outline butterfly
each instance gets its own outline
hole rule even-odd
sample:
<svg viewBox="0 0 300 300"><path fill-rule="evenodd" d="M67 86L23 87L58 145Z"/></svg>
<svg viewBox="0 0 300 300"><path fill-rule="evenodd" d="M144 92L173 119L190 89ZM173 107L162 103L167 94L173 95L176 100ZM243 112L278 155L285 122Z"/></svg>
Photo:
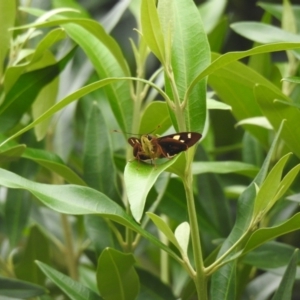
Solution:
<svg viewBox="0 0 300 300"><path fill-rule="evenodd" d="M140 161L149 160L153 161L158 158L171 158L180 153L187 150L199 141L202 136L200 133L194 132L182 132L160 137L156 137L150 134L142 135L140 139L139 138L131 137L128 139L128 143L133 147L133 154L136 159Z"/></svg>

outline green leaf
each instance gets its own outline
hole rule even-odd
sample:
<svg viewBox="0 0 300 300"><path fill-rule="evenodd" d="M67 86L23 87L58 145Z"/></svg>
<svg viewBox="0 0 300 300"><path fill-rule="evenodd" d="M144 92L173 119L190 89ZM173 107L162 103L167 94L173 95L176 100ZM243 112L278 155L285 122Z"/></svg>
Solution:
<svg viewBox="0 0 300 300"><path fill-rule="evenodd" d="M171 288L170 286L165 284L157 277L152 273L147 271L143 269L138 269L136 270L139 276L141 286L139 295L138 296L136 300L146 300L144 299L152 300L150 299L165 300L163 299L173 300L177 299L172 292Z"/></svg>
<svg viewBox="0 0 300 300"><path fill-rule="evenodd" d="M154 101L149 104L145 109L141 118L140 128L138 133L141 134L145 134L150 133L154 130L155 130L155 134L160 134L165 132L172 124L168 111L168 108L166 102L158 101Z"/></svg>
<svg viewBox="0 0 300 300"><path fill-rule="evenodd" d="M91 107L91 112L87 121L85 130L84 151L83 165L84 171L84 177L89 186L103 193L112 199L117 200L119 199L116 187L116 171L113 159L112 148L109 130L108 129L103 116L99 108L95 102Z"/></svg>
<svg viewBox="0 0 300 300"><path fill-rule="evenodd" d="M255 201L253 214L254 218L255 218L262 215L262 214L267 212L267 208L270 208L270 204L274 204L274 198L277 193L277 189L281 180L282 173L283 169L286 164L287 161L291 154L287 154L279 160L275 166L272 169L263 183L259 190L256 198Z"/></svg>
<svg viewBox="0 0 300 300"><path fill-rule="evenodd" d="M256 42L263 44L272 43L287 42L295 42L300 43L300 38L298 34L294 34L285 30L278 28L274 26L257 22L238 22L240 23L235 23L230 26L234 31L244 37Z"/></svg>
<svg viewBox="0 0 300 300"><path fill-rule="evenodd" d="M229 249L235 242L239 240L248 229L251 222L254 206L254 201L256 197L256 190L255 185L261 186L266 177L268 169L270 165L272 157L279 139L279 136L282 131L283 123L282 123L279 130L276 135L271 146L266 158L263 164L258 173L253 181L244 191L240 196L238 200L237 214L236 221L232 230L227 238L224 242L218 254L218 258ZM234 262L230 262L230 263L224 266L212 275L211 287L211 291L212 299L216 300L225 298L227 291L232 291L232 283L233 285L232 277L235 272L234 268L235 268ZM234 255L234 251L229 257Z"/></svg>
<svg viewBox="0 0 300 300"><path fill-rule="evenodd" d="M104 299L98 295L94 292L87 288L77 281L75 281L69 277L57 271L46 264L38 261L36 263L46 276L54 282L70 299L77 300L99 300Z"/></svg>
<svg viewBox="0 0 300 300"><path fill-rule="evenodd" d="M143 37L145 40L148 46L158 59L159 59L162 64L165 60L165 45L161 27L154 1L152 0L146 0L141 2L141 24Z"/></svg>
<svg viewBox="0 0 300 300"><path fill-rule="evenodd" d="M64 164L64 163L58 156L53 153L38 149L28 148L24 151L24 152L22 156L24 158L29 159L35 162L53 172L54 172L59 175L67 181L67 182L80 185L86 186L86 184L74 171Z"/></svg>
<svg viewBox="0 0 300 300"><path fill-rule="evenodd" d="M35 99L42 87L52 81L64 68L69 61L74 55L75 49L73 49L63 58L57 63L53 65L37 70L26 73L21 75L6 96L0 108L0 132L4 132L12 128L19 120L22 116L29 108Z"/></svg>
<svg viewBox="0 0 300 300"><path fill-rule="evenodd" d="M11 136L3 142L0 145L0 147L6 143L11 140L32 128L36 125L52 116L54 114L59 111L66 106L79 98L80 98L89 93L113 82L118 81L124 79L122 78L108 78L93 83L86 86L78 90L64 98L60 101L54 105L35 120L27 126Z"/></svg>
<svg viewBox="0 0 300 300"><path fill-rule="evenodd" d="M175 233L175 237L183 253L188 257L188 248L190 236L190 227L188 223L189 222L184 222L180 224L179 224L175 230L174 235Z"/></svg>
<svg viewBox="0 0 300 300"><path fill-rule="evenodd" d="M62 29L58 28L53 30L52 30L39 42L31 56L28 57L26 61L21 64L9 66L6 71L4 82L4 87L6 94L10 90L13 85L20 76L20 75L29 71L40 69L47 66L55 64L56 60L53 54L49 50L53 45L66 37L65 33Z"/></svg>
<svg viewBox="0 0 300 300"><path fill-rule="evenodd" d="M35 23L31 25L19 27L19 29L29 28L33 26L39 28L61 25L67 33L83 50L91 61L98 74L101 78L114 77L122 77L130 75L129 69L125 59L119 46L113 38L107 34L101 24L93 20L85 19L63 18L55 15L51 21L39 23ZM120 83L105 87L105 91L110 104L121 129L125 132L131 128L133 109L133 102L130 95L130 85L126 82L118 82ZM40 15L43 11L39 11Z"/></svg>
<svg viewBox="0 0 300 300"><path fill-rule="evenodd" d="M159 216L149 212L147 214L151 220L152 220L155 225L168 239L170 241L176 246L176 248L182 251L182 249L176 238L174 234L166 222L160 217Z"/></svg>
<svg viewBox="0 0 300 300"><path fill-rule="evenodd" d="M118 249L118 243L114 240L116 240L114 234L111 229L109 225L109 222L100 216L98 215L85 215L84 218L85 229L87 232L88 236L90 239L95 250L97 257L98 257L105 248L109 247Z"/></svg>
<svg viewBox="0 0 300 300"><path fill-rule="evenodd" d="M208 83L216 92L223 102L231 106L233 115L237 120L242 122L245 120L255 117L263 117L262 113L253 93L253 89L257 83L261 82L271 90L276 90L280 94L280 90L270 82L251 68L244 65L238 62L235 62L221 69L215 70L215 72L209 76ZM268 131L249 124L243 126L266 147L268 143ZM230 86L235 86L235 89L231 89ZM212 63L211 67L218 59L218 58ZM217 56L213 54L213 58L217 57ZM243 101L239 100L243 98ZM221 59L220 55L219 59Z"/></svg>
<svg viewBox="0 0 300 300"><path fill-rule="evenodd" d="M166 162L159 165L152 165L135 160L127 163L124 173L124 177L128 200L130 204L131 212L135 220L138 222L141 220L143 213L146 199L149 192L152 187L156 181L159 175L169 167L177 160L178 156Z"/></svg>
<svg viewBox="0 0 300 300"><path fill-rule="evenodd" d="M139 279L137 274L134 268L135 260L133 254L127 254L117 251L113 249L107 248L102 253L98 260L97 273L97 280L98 288L101 294L105 299L110 300L120 299L121 300L128 300L135 299L139 291Z"/></svg>
<svg viewBox="0 0 300 300"><path fill-rule="evenodd" d="M292 76L290 77L286 77L282 78L282 81L285 81L293 83L300 84L300 77Z"/></svg>
<svg viewBox="0 0 300 300"><path fill-rule="evenodd" d="M197 174L212 173L220 174L235 173L240 174L251 177L255 177L259 169L255 166L246 163L235 161L214 162L210 162L206 161L208 162L193 162L192 167L193 174Z"/></svg>
<svg viewBox="0 0 300 300"><path fill-rule="evenodd" d="M17 159L22 155L26 148L26 146L24 145L17 145L15 146L10 147L6 150L2 150L0 153L0 163L3 163L13 161Z"/></svg>
<svg viewBox="0 0 300 300"><path fill-rule="evenodd" d="M300 229L300 213L297 213L292 217L279 225L273 227L267 228L263 228L259 229L252 234L242 252L242 255L246 254L254 249L270 240L274 239L277 237L288 233Z"/></svg>
<svg viewBox="0 0 300 300"><path fill-rule="evenodd" d="M12 31L8 30L14 25L16 13L16 2L14 1L0 1L0 38L1 42L0 55L0 78L3 78L3 69L5 58L9 49L11 45Z"/></svg>
<svg viewBox="0 0 300 300"><path fill-rule="evenodd" d="M210 61L210 54L208 41L204 30L199 12L193 1L180 0L174 2L174 34L172 44L172 55L171 60L176 86L178 90L180 101L188 101L185 110L185 122L186 130L190 131L203 132L206 116L206 79L197 82L192 89L188 89L197 76L207 67ZM166 90L171 99L174 99L173 94L170 88L170 84L167 80L166 85ZM170 111L174 126L178 131L178 126L172 111ZM195 49L201 49L201 51L195 51Z"/></svg>
<svg viewBox="0 0 300 300"><path fill-rule="evenodd" d="M44 287L24 281L13 279L11 279L0 277L0 296L7 297L11 298L26 299L43 295L47 293L47 291Z"/></svg>
<svg viewBox="0 0 300 300"><path fill-rule="evenodd" d="M246 51L229 52L223 55L212 54L212 58L213 62L197 76L189 87L189 90L193 89L194 86L202 79L209 75L214 73L218 70L224 68L225 66L245 57L258 54L285 50L289 50L293 49L300 48L300 42L296 43L276 43L265 45L259 46ZM252 76L246 76L243 79L253 80L253 73ZM241 75L240 71L237 71L235 75L239 74ZM226 69L226 71L230 71L231 67ZM190 91L187 91L188 95ZM263 80L263 77L260 78Z"/></svg>
<svg viewBox="0 0 300 300"><path fill-rule="evenodd" d="M293 284L294 284L297 266L298 256L298 250L297 248L291 258L283 277L279 287L278 289L272 298L272 300L292 299Z"/></svg>
<svg viewBox="0 0 300 300"><path fill-rule="evenodd" d="M268 119L271 124L275 130L279 130L278 129L283 119L285 121L285 125L284 125L281 137L285 142L291 151L299 157L300 157L300 146L298 142L300 138L300 127L294 125L297 124L300 117L300 113L298 109L287 105L285 105L280 102L275 102L274 99L286 99L287 102L292 101L285 96L279 91L274 90L270 89L266 86L262 85L257 85L255 88L255 96L261 110Z"/></svg>
<svg viewBox="0 0 300 300"><path fill-rule="evenodd" d="M253 125L257 126L271 130L273 129L273 128L266 117L251 117L253 118L249 118L239 121L236 125L236 126L247 125Z"/></svg>
<svg viewBox="0 0 300 300"><path fill-rule="evenodd" d="M231 106L228 105L222 102L214 100L215 99L207 99L207 109L212 109L210 110L214 109L227 110L231 110Z"/></svg>
<svg viewBox="0 0 300 300"><path fill-rule="evenodd" d="M15 272L18 278L31 282L43 285L44 283L45 276L35 264L35 260L40 260L46 263L50 262L50 250L49 246L48 241L44 235L41 231L37 226L33 226L30 231L30 233L23 255L21 259L18 263L15 269Z"/></svg>
<svg viewBox="0 0 300 300"><path fill-rule="evenodd" d="M217 25L219 21L223 15L225 11L226 5L227 4L226 0L214 0L206 2L205 2L199 6L199 10L202 18L206 33L210 33Z"/></svg>
<svg viewBox="0 0 300 300"><path fill-rule="evenodd" d="M290 246L290 245L274 241L272 241L263 244L250 252L249 252L242 258L242 262L250 265L260 269L271 269L276 269L287 265L295 250L295 247Z"/></svg>
<svg viewBox="0 0 300 300"><path fill-rule="evenodd" d="M4 219L5 231L8 237L9 241L9 245L10 249L14 249L20 242L29 219L30 214L31 202L30 195L27 191L17 190L9 190L7 194L6 201L4 208ZM25 169L23 168L29 166L24 164L20 165L19 163L20 168Z"/></svg>
<svg viewBox="0 0 300 300"><path fill-rule="evenodd" d="M61 213L77 215L92 214L98 214L121 224L139 233L143 236L168 253L173 259L178 259L177 255L172 250L162 243L159 240L136 224L131 217L127 215L121 207L103 194L93 189L84 186L68 185L50 185L33 182L6 170L0 168L0 185L11 188L28 190L47 206L56 211Z"/></svg>

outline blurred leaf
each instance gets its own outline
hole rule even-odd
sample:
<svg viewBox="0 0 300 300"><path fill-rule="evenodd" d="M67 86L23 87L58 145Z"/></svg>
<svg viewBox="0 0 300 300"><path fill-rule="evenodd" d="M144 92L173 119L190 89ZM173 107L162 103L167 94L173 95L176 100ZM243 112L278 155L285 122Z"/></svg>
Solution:
<svg viewBox="0 0 300 300"><path fill-rule="evenodd" d="M242 36L251 40L262 44L273 43L291 42L295 42L300 43L300 38L298 34L294 34L285 30L278 28L274 26L257 22L239 22L230 25L231 29Z"/></svg>
<svg viewBox="0 0 300 300"><path fill-rule="evenodd" d="M3 71L4 61L8 51L11 45L12 31L8 30L14 25L16 13L16 2L14 1L0 1L0 38L1 42L0 61L0 78L3 78Z"/></svg>
<svg viewBox="0 0 300 300"><path fill-rule="evenodd" d="M206 161L200 162L196 161L198 162L193 162L192 167L193 174L214 173L219 174L236 173L251 177L253 178L257 173L259 169L255 166L241 162L235 161L212 162Z"/></svg>
<svg viewBox="0 0 300 300"><path fill-rule="evenodd" d="M91 112L88 118L85 130L84 150L83 159L84 177L89 186L101 192L116 201L120 199L116 188L116 171L113 159L112 147L109 130L108 129L103 116L98 106L94 103L91 108Z"/></svg>
<svg viewBox="0 0 300 300"><path fill-rule="evenodd" d="M135 260L133 254L126 254L115 250L110 248L106 248L102 253L98 260L97 273L97 281L99 290L101 294L105 299L110 300L120 299L121 300L128 300L135 299L139 291L140 285L138 276L134 268Z"/></svg>
<svg viewBox="0 0 300 300"><path fill-rule="evenodd" d="M215 99L207 99L207 109L218 109L227 110L231 110L231 107L228 105L222 102L214 100Z"/></svg>
<svg viewBox="0 0 300 300"><path fill-rule="evenodd" d="M250 118L244 119L240 121L236 124L236 126L247 125L252 125L259 126L266 129L272 130L273 128L266 117L254 117Z"/></svg>
<svg viewBox="0 0 300 300"><path fill-rule="evenodd" d="M300 84L300 77L292 76L290 77L288 77L282 78L282 81L285 81L293 83Z"/></svg>
<svg viewBox="0 0 300 300"><path fill-rule="evenodd" d="M173 300L177 299L173 294L170 287L165 284L157 277L152 274L152 273L142 269L138 269L136 270L139 276L141 286L139 296L135 299L138 300L150 300L154 299L159 300L163 300L167 299L169 300Z"/></svg>
<svg viewBox="0 0 300 300"><path fill-rule="evenodd" d="M18 145L11 147L6 150L2 150L0 153L0 163L3 163L13 161L19 159L20 157L24 152L26 148L26 146L24 145Z"/></svg>
<svg viewBox="0 0 300 300"><path fill-rule="evenodd" d="M199 6L199 10L202 18L206 33L210 33L217 25L224 13L227 2L226 0L211 0L213 1L208 1Z"/></svg>
<svg viewBox="0 0 300 300"><path fill-rule="evenodd" d="M6 201L4 209L4 219L5 231L8 237L9 241L9 245L10 249L14 249L20 241L29 219L31 204L30 194L26 191L20 190L9 190L7 193ZM20 167L23 168L23 166Z"/></svg>
<svg viewBox="0 0 300 300"><path fill-rule="evenodd" d="M98 257L105 248L109 247L117 249L119 248L117 242L115 241L115 237L113 233L110 229L109 224L105 219L98 215L86 215L85 214L84 219L85 228L90 239L91 240L95 250L97 257Z"/></svg>
<svg viewBox="0 0 300 300"><path fill-rule="evenodd" d="M47 291L44 287L24 281L13 279L11 279L0 277L0 296L7 297L11 298L26 299L43 295L47 293Z"/></svg>
<svg viewBox="0 0 300 300"><path fill-rule="evenodd" d="M281 267L287 265L295 250L295 247L283 243L272 241L263 244L252 251L247 253L242 259L243 263L252 265L260 269L273 269Z"/></svg>
<svg viewBox="0 0 300 300"><path fill-rule="evenodd" d="M40 270L35 263L35 260L40 260L46 263L50 262L50 251L48 241L44 235L41 231L37 226L33 226L30 231L30 234L20 261L18 263L15 269L15 272L18 278L31 282L43 285L44 283L45 276Z"/></svg>
<svg viewBox="0 0 300 300"><path fill-rule="evenodd" d="M298 249L296 249L293 254L287 267L281 282L278 289L272 298L272 300L292 299L292 294L293 286L295 279L297 265L298 257Z"/></svg>
<svg viewBox="0 0 300 300"><path fill-rule="evenodd" d="M293 107L285 105L279 102L274 102L275 99L285 99L289 103L290 99L286 97L279 91L271 89L264 85L257 85L254 90L256 99L259 105L262 112L267 118L275 130L277 131L282 121L285 120L285 124L282 131L281 137L285 142L291 151L299 157L300 157L300 146L298 142L300 138L300 127L294 125L299 123L300 114L299 110Z"/></svg>
<svg viewBox="0 0 300 300"><path fill-rule="evenodd" d="M0 132L4 132L12 128L19 120L22 116L29 108L34 101L39 92L43 87L54 79L64 68L69 61L74 55L75 49L73 49L63 58L57 63L53 65L37 70L25 73L20 76L12 88L8 93L5 98L0 107Z"/></svg>
<svg viewBox="0 0 300 300"><path fill-rule="evenodd" d="M69 277L55 270L46 264L43 263L39 261L35 262L38 266L48 278L56 284L70 299L75 300L99 300L104 299L98 295L94 292L87 288L77 281L75 281Z"/></svg>

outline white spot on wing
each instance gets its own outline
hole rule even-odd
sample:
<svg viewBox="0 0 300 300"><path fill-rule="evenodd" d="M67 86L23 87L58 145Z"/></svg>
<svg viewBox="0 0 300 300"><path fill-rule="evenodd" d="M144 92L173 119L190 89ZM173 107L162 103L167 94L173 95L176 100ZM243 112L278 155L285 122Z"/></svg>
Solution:
<svg viewBox="0 0 300 300"><path fill-rule="evenodd" d="M175 135L174 134L173 139L178 140L180 139L180 135Z"/></svg>
<svg viewBox="0 0 300 300"><path fill-rule="evenodd" d="M189 134L187 135L190 140L191 137L191 133L187 133Z"/></svg>
<svg viewBox="0 0 300 300"><path fill-rule="evenodd" d="M182 143L186 142L184 140L180 140L181 144Z"/></svg>

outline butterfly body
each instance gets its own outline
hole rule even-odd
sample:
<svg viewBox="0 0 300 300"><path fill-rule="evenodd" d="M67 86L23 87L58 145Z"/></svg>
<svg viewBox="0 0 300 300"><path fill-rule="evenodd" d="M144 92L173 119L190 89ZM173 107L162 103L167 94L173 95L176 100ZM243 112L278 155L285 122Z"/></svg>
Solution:
<svg viewBox="0 0 300 300"><path fill-rule="evenodd" d="M133 154L136 159L141 160L152 160L159 158L171 158L181 152L186 150L193 145L203 136L199 133L195 132L181 132L179 133L173 134L161 137L156 137L150 134L142 135L140 139L133 137L128 139L129 144L133 147Z"/></svg>

